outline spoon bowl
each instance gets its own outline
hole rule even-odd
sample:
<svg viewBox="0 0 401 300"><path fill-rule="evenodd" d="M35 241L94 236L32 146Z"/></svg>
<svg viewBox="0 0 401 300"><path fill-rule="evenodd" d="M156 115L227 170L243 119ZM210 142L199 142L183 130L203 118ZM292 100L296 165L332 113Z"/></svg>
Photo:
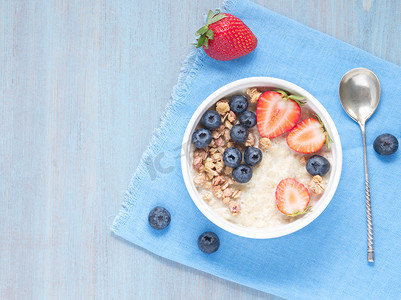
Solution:
<svg viewBox="0 0 401 300"><path fill-rule="evenodd" d="M377 109L380 99L381 90L379 81L376 75L371 70L364 68L356 68L346 73L341 80L339 90L339 94L342 106L349 116L355 121L359 123L365 123Z"/></svg>
<svg viewBox="0 0 401 300"><path fill-rule="evenodd" d="M362 134L364 154L365 184L365 196L367 220L368 246L368 262L374 262L373 237L373 228L370 193L367 159L365 123L377 109L380 99L380 95L381 91L380 87L380 83L376 75L371 70L364 68L356 68L346 73L341 80L339 88L339 95L341 103L344 109L351 118L359 124Z"/></svg>

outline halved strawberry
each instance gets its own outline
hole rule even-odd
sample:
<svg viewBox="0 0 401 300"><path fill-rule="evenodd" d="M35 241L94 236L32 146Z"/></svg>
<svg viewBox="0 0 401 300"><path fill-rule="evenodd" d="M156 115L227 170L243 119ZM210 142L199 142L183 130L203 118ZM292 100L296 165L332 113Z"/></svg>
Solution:
<svg viewBox="0 0 401 300"><path fill-rule="evenodd" d="M298 152L303 153L314 153L322 148L326 141L327 134L325 130L324 125L319 121L313 118L309 118L302 121L295 126L289 133L287 137L287 143L290 148Z"/></svg>
<svg viewBox="0 0 401 300"><path fill-rule="evenodd" d="M291 149L301 153L312 153L320 150L323 146L326 141L327 134L323 124L319 121L313 118L309 118L304 120L300 122L288 133L287 138L287 144Z"/></svg>
<svg viewBox="0 0 401 300"><path fill-rule="evenodd" d="M288 95L282 91L267 91L260 96L258 102L256 111L257 117L257 125L259 133L262 137L273 138L278 136L292 129L297 123L301 115L301 109L300 105L304 104L301 100L305 99L304 97L292 95Z"/></svg>
<svg viewBox="0 0 401 300"><path fill-rule="evenodd" d="M310 199L309 191L304 185L291 178L287 178L282 180L281 180L279 184L277 185L275 194L277 207L283 214L291 216L295 216L303 214L309 212L312 207L308 206Z"/></svg>

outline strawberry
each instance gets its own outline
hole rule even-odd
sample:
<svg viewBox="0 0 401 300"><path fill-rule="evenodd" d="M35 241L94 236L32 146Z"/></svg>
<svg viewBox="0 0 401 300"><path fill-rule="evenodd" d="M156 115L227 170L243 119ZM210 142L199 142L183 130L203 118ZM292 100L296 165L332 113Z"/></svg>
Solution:
<svg viewBox="0 0 401 300"><path fill-rule="evenodd" d="M232 60L251 53L257 47L257 39L250 29L238 18L228 13L214 13L213 11L209 11L206 24L195 33L200 36L197 40L197 48L202 46L207 55L217 60L224 61Z"/></svg>
<svg viewBox="0 0 401 300"><path fill-rule="evenodd" d="M302 121L295 126L289 133L287 137L287 143L290 148L298 152L303 153L313 153L321 149L326 142L328 142L329 137L322 122L314 118L309 118Z"/></svg>
<svg viewBox="0 0 401 300"><path fill-rule="evenodd" d="M281 180L279 184L277 185L275 194L277 207L283 214L291 216L295 216L299 215L304 214L310 211L311 207L309 205L310 197L308 189L302 184L291 178L288 178Z"/></svg>
<svg viewBox="0 0 401 300"><path fill-rule="evenodd" d="M257 117L257 125L259 132L262 137L273 138L278 136L292 129L296 125L300 118L301 114L301 106L305 103L301 101L306 98L304 97L293 95L288 95L283 91L278 90L276 91L268 91L262 94L259 98L256 111Z"/></svg>

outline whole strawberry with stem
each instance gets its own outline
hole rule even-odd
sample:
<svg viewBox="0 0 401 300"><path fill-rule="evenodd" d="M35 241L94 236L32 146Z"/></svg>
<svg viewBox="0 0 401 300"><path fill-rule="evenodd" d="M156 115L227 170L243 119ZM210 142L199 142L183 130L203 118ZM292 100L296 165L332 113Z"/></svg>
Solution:
<svg viewBox="0 0 401 300"><path fill-rule="evenodd" d="M206 24L195 33L200 36L197 40L197 48L202 47L207 55L217 60L224 61L232 60L241 57L250 53L257 47L257 39L250 29L238 18L228 13L215 13L210 10L208 15Z"/></svg>

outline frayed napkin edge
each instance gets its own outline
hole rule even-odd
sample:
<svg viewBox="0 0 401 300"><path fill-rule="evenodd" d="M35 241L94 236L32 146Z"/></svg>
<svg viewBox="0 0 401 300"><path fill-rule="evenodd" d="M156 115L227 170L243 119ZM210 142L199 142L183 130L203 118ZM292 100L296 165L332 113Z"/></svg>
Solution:
<svg viewBox="0 0 401 300"><path fill-rule="evenodd" d="M147 148L141 158L137 169L131 179L122 204L118 214L114 220L111 229L112 232L118 235L120 228L126 224L136 203L135 197L138 187L133 183L140 181L145 175L147 162L157 150L156 142L159 136L161 136L167 130L168 126L167 120L169 119L170 114L174 114L177 109L182 103L179 99L185 99L186 95L190 92L190 88L191 84L196 77L203 66L206 55L201 49L193 49L183 63L180 70L177 83L174 87L172 94L161 117L161 123L159 127L155 129L152 135L151 140ZM230 9L238 0L225 0L221 6L221 11L230 11Z"/></svg>
<svg viewBox="0 0 401 300"><path fill-rule="evenodd" d="M170 114L174 113L181 104L180 99L184 99L189 92L191 83L197 76L203 65L204 61L203 59L206 54L202 52L202 49L193 49L183 63L180 70L177 83L174 87L172 94L161 117L161 123L159 127L155 129L152 135L151 140L147 148L141 158L137 169L131 179L122 204L118 214L114 220L111 229L112 232L118 235L119 229L125 225L136 202L134 200L138 187L134 185L134 182L141 181L141 178L145 175L147 158L152 156L155 152L157 150L155 145L158 138L160 136L167 130L167 121ZM224 11L229 11L231 6L234 5L237 0L225 0L220 8Z"/></svg>
<svg viewBox="0 0 401 300"><path fill-rule="evenodd" d="M146 174L146 166L149 159L157 151L156 140L167 130L168 126L167 120L169 119L170 114L174 114L179 106L181 105L180 99L184 99L189 92L190 84L197 75L203 65L202 54L198 49L193 49L182 64L177 84L174 86L172 94L161 117L160 116L161 123L159 127L155 129L152 135L151 140L147 148L141 158L137 169L131 179L119 212L112 225L111 231L117 234L119 228L125 224L130 216L130 212L135 204L134 198L139 187L133 183L141 180Z"/></svg>

